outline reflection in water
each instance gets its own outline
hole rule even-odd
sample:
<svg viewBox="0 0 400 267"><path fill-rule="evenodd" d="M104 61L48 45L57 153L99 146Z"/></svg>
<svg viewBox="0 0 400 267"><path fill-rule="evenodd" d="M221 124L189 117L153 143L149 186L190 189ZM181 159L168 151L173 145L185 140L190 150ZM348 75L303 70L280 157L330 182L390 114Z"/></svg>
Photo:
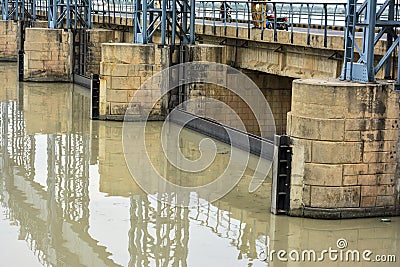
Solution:
<svg viewBox="0 0 400 267"><path fill-rule="evenodd" d="M263 261L268 248L277 250L326 249L330 246L336 249L336 239L346 238L351 249L369 249L378 254L396 254L400 249L400 226L398 218L393 218L391 223L382 223L377 219L322 221L269 215L270 184L268 179L255 193L249 194L247 190L254 167L250 163L241 182L225 198L210 204L199 196L191 195L191 200L200 204L197 208L186 209L171 206L155 201L153 197L143 192L131 177L125 162L121 141L122 124L117 122L88 121L89 109L88 91L69 84L38 84L32 83L16 84L15 64L0 64L0 80L4 80L0 102L1 129L0 144L0 208L1 212L0 229L2 251L9 251L13 257L0 254L0 266L225 266L286 266L288 263ZM164 158L158 142L161 123L151 123L145 137L152 141L149 147L152 160L157 169L173 179L180 176ZM187 157L195 159L199 156L198 143L202 136L190 131L184 131L180 138L180 148ZM202 182L208 182L211 174L220 173L229 158L227 146L217 142L216 168L197 177ZM311 263L290 262L289 266L311 266ZM341 262L326 262L322 266L343 266ZM352 263L347 266L373 266L363 263ZM20 245L21 241L28 245L29 250ZM397 266L388 263L381 266Z"/></svg>

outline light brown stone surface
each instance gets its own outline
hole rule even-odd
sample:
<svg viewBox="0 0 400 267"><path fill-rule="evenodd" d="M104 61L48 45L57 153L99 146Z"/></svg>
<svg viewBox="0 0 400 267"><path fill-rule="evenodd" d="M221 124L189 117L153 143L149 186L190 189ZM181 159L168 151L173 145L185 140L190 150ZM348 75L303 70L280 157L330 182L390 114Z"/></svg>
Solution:
<svg viewBox="0 0 400 267"><path fill-rule="evenodd" d="M234 127L239 127L239 122L242 121L247 131L253 134L260 135L260 129L259 124L268 123L257 121L254 115L254 107L249 107L242 99L244 94L249 97L252 97L254 87L247 87L240 79L242 76L230 73L223 75L225 71L215 71L215 77L219 82L220 86L213 85L209 83L205 85L198 84L189 86L189 99L195 99L201 102L202 111L198 107L196 111L203 114L224 124ZM286 133L287 113L290 109L291 89L292 78L271 75L256 71L251 71L244 69L240 70L245 74L258 86L262 93L264 98L268 101L270 109L274 117L276 133L281 134ZM214 45L197 45L195 46L189 46L187 58L190 61L195 61L225 63L225 56L227 47ZM228 105L240 118L240 119L217 110L208 108L206 102L207 97L221 101ZM240 98L229 90L242 84L245 91ZM265 136L273 136L272 127L262 127L269 129L264 132ZM189 108L195 108L193 105Z"/></svg>
<svg viewBox="0 0 400 267"><path fill-rule="evenodd" d="M344 129L345 121L341 119L320 119L304 117L296 116L289 112L288 116L292 116L291 121L297 121L291 128L289 134L294 137L297 137L303 139L311 139L323 141L344 141Z"/></svg>
<svg viewBox="0 0 400 267"><path fill-rule="evenodd" d="M274 118L275 125L277 134L286 134L287 130L287 114L291 108L291 91L292 83L293 79L287 77L283 77L272 75L267 74L256 71L240 70L250 78L259 87L263 94L269 105Z"/></svg>
<svg viewBox="0 0 400 267"><path fill-rule="evenodd" d="M304 184L311 185L335 186L341 186L342 182L341 178L343 171L343 166L341 165L316 164L316 163L306 163L304 167Z"/></svg>
<svg viewBox="0 0 400 267"><path fill-rule="evenodd" d="M360 186L338 187L333 187L311 186L311 202L310 206L320 208L346 208L359 207L360 201Z"/></svg>
<svg viewBox="0 0 400 267"><path fill-rule="evenodd" d="M87 52L86 67L86 76L90 76L92 73L96 74L100 74L101 51L101 43L112 43L118 41L118 37L117 36L116 31L104 29L88 29L86 33L88 44Z"/></svg>
<svg viewBox="0 0 400 267"><path fill-rule="evenodd" d="M26 28L24 65L24 80L29 81L72 81L72 32L59 29L37 28Z"/></svg>
<svg viewBox="0 0 400 267"><path fill-rule="evenodd" d="M122 120L127 111L130 115L143 115L145 111L150 111L151 116L165 116L166 103L164 98L153 104L153 99L157 99L162 96L161 85L161 80L157 79L148 80L169 65L168 60L168 50L165 48L160 48L156 45L147 45L119 43L102 43L102 60L100 64L100 117L105 118ZM134 94L140 90L140 96Z"/></svg>
<svg viewBox="0 0 400 267"><path fill-rule="evenodd" d="M27 134L55 134L53 133L63 134L71 132L74 126L71 121L76 112L73 108L73 97L78 97L73 94L73 84L68 83L64 83L49 91L48 88L38 86L34 83L22 83L20 90L22 91L24 100L23 105ZM44 99L43 95L47 96Z"/></svg>
<svg viewBox="0 0 400 267"><path fill-rule="evenodd" d="M17 23L11 20L0 20L0 58L4 60L9 60L16 61L17 59L18 53L19 33L19 28Z"/></svg>
<svg viewBox="0 0 400 267"><path fill-rule="evenodd" d="M293 204L293 209L307 209L308 216L318 216L329 217L330 212L332 217L364 216L379 215L385 206L385 211L395 215L400 206L396 201L400 195L397 187L400 182L400 178L396 175L398 140L399 97L393 90L393 84L383 82L375 84L364 84L343 82L338 80L320 79L311 80L295 80L293 84L292 109L288 116L288 133L292 138L293 155L292 162L292 185L307 187L307 192L302 191L303 196L296 195ZM298 199L304 200L300 206ZM364 208L369 208L367 213Z"/></svg>
<svg viewBox="0 0 400 267"><path fill-rule="evenodd" d="M99 187L100 191L109 195L128 196L134 192L135 195L141 195L144 193L132 178L126 163L123 152L122 141L122 124L111 122L105 122L100 124L99 125L99 156L98 160L100 161L99 167L100 181Z"/></svg>

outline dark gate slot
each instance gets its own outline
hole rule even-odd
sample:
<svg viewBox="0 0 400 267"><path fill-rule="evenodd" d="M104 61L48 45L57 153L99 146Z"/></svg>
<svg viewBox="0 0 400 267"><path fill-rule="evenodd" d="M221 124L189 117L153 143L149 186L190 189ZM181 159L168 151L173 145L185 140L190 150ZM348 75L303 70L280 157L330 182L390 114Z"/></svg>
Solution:
<svg viewBox="0 0 400 267"><path fill-rule="evenodd" d="M18 79L21 83L24 79L24 50L25 32L25 24L23 20L21 20L19 29L20 31L20 41L18 53Z"/></svg>
<svg viewBox="0 0 400 267"><path fill-rule="evenodd" d="M97 74L92 74L91 77L91 107L90 118L93 119L99 119L99 98L100 84L99 75Z"/></svg>
<svg viewBox="0 0 400 267"><path fill-rule="evenodd" d="M86 62L87 58L87 44L88 42L86 29L74 29L73 32L73 82L87 88L91 89L91 78L86 74L87 66Z"/></svg>
<svg viewBox="0 0 400 267"><path fill-rule="evenodd" d="M290 207L290 183L291 169L292 149L290 146L290 138L287 136L275 136L275 148L277 151L276 158L274 164L273 178L272 193L272 202L271 209L272 213L277 214L288 214Z"/></svg>

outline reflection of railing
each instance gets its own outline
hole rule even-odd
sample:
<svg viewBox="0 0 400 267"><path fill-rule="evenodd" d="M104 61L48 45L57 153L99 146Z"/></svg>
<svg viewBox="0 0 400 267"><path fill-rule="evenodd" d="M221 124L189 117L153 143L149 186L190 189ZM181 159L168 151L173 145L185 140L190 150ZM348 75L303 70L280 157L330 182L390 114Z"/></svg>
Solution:
<svg viewBox="0 0 400 267"><path fill-rule="evenodd" d="M0 102L1 129L0 144L1 149L6 148L5 153L11 164L7 164L2 156L0 163L3 171L7 170L10 174L0 177L0 205L4 206L10 218L20 226L21 238L25 239L29 246L43 266L53 266L56 261L74 262L79 263L80 254L63 247L65 240L76 240L65 232L71 224L85 245L97 244L87 232L89 221L89 197L88 188L89 184L88 161L89 138L84 134L88 119L77 119L72 130L62 134L41 134L27 133L25 123L24 112L18 108L18 102ZM148 196L136 195L131 197L129 242L130 262L131 266L168 265L175 263L185 267L188 255L190 223L203 225L217 235L228 240L237 249L237 253L248 255L255 259L255 247L262 241L255 232L255 223L249 223L245 216L233 219L231 212L213 205L203 206L196 210L185 209L155 201ZM47 157L47 161L39 162L47 171L46 182L47 188L36 181L35 163ZM87 101L81 96L73 94L73 102L79 111L83 106L87 106ZM32 137L33 144L26 142L24 147L20 147L28 137ZM39 146L44 147L45 157L36 150ZM29 87L25 86L32 102L34 92L29 93ZM13 170L17 170L18 178L14 176ZM24 158L30 159L26 167ZM37 136L46 137L39 140ZM8 200L6 195L11 195ZM25 101L30 99L26 96Z"/></svg>
<svg viewBox="0 0 400 267"><path fill-rule="evenodd" d="M206 202L200 203L203 200L198 199L200 205L195 209L191 210L189 215L190 219L210 229L214 233L219 236L230 240L230 244L235 247L242 255L246 255L250 258L257 258L258 251L266 246L267 241L266 236L268 229L262 229L266 231L262 233L257 233L257 221L255 220L251 224L242 209L238 218L233 218L231 210L224 210L219 207L220 202L216 202L215 205Z"/></svg>
<svg viewBox="0 0 400 267"><path fill-rule="evenodd" d="M0 180L0 204L7 212L7 216L13 221L20 225L20 237L26 240L29 247L38 258L39 262L45 266L54 266L54 256L50 253L56 246L59 236L57 227L61 227L60 220L68 222L78 222L84 225L88 224L89 213L88 209L89 199L88 194L89 172L89 138L87 134L88 120L79 120L73 124L73 131L63 134L47 134L47 162L40 162L40 166L47 166L47 175L45 179L47 186L46 192L36 180L38 175L38 169L35 169L35 162L38 163L38 146L37 135L28 132L23 107L16 101L0 102L0 158L0 169L2 173ZM34 198L35 203L26 200L25 193L19 190L27 188L22 185L32 184L32 191L44 198ZM88 99L81 95L75 93L70 100L81 103L83 107L77 109L86 111L85 117L88 117L87 106ZM77 257L73 255L63 255L62 245L58 244L59 248L58 255L61 260L65 257ZM36 210L37 207L48 207L43 210Z"/></svg>
<svg viewBox="0 0 400 267"><path fill-rule="evenodd" d="M49 165L54 164L52 171L53 172L55 200L61 205L64 213L64 217L70 219L68 220L77 221L83 219L88 220L88 183L89 171L88 167L89 151L89 138L76 134L67 134L69 135L59 136L50 135L48 138L48 150L52 151L54 148L54 158L49 159Z"/></svg>
<svg viewBox="0 0 400 267"><path fill-rule="evenodd" d="M152 266L163 262L168 266L173 262L180 266L186 266L188 253L187 249L189 240L189 226L193 223L205 227L218 236L228 240L230 244L236 248L239 254L255 259L260 251L265 247L266 238L265 233L257 233L256 221L250 222L242 211L239 218L232 218L231 211L222 209L201 199L196 199L202 205L192 209L186 209L151 200L147 197L140 196L136 196L131 199L130 216L131 214L130 247L131 257L129 266Z"/></svg>
<svg viewBox="0 0 400 267"><path fill-rule="evenodd" d="M28 247L38 259L39 263L45 266L54 266L55 263L52 258L48 253L52 249L51 245L52 245L51 239L48 235L45 222L32 217L31 208L22 202L20 196L12 195L9 199L5 199L6 189L0 187L0 205L4 211L4 216L9 220L20 226L19 238L24 239L26 242ZM22 194L24 192L17 192Z"/></svg>
<svg viewBox="0 0 400 267"><path fill-rule="evenodd" d="M35 156L33 152L35 145L35 138L26 134L23 112L19 109L16 101L0 102L1 108L0 114L1 116L1 124L0 147L2 151L1 162L2 179L0 181L0 204L7 212L6 216L11 220L16 222L21 225L20 236L25 239L29 247L38 258L39 262L44 266L48 266L49 262L45 253L46 249L46 244L48 238L44 231L36 230L45 226L42 224L36 224L35 220L30 219L28 224L24 221L31 217L29 210L32 207L26 207L28 210L21 209L17 203L23 196L23 192L17 192L14 188L12 194L9 190L11 177L14 175L13 166L23 171L17 174L22 174L29 180L33 179L35 170L34 165Z"/></svg>
<svg viewBox="0 0 400 267"><path fill-rule="evenodd" d="M149 201L149 197L145 196L136 196L131 198L130 214L131 218L131 228L129 234L129 249L131 256L129 266L187 266L186 262L188 255L189 230L188 209L178 207L155 201Z"/></svg>
<svg viewBox="0 0 400 267"><path fill-rule="evenodd" d="M25 131L25 125L23 113L18 109L18 105L15 101L1 102L1 122L2 120L1 129L1 149L6 150L8 159L12 161L13 164L23 167L26 172L26 176L32 178L34 174L34 168L33 164L34 160L34 155L32 154L32 150L35 145L35 141L33 137L26 134ZM3 137L7 136L7 138Z"/></svg>

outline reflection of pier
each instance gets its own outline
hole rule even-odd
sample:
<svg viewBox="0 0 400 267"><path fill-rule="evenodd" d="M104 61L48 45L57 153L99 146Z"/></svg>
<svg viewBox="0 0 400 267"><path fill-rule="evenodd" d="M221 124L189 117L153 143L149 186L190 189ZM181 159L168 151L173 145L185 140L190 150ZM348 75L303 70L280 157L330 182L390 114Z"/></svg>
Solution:
<svg viewBox="0 0 400 267"><path fill-rule="evenodd" d="M245 247L254 246L256 235L250 241L245 231L255 233L244 221L248 214L236 219L231 217L239 211L232 211L229 203L219 202L216 206L209 204L200 208L188 210L159 203L144 194L131 179L124 163L120 140L121 136L114 124L107 129L109 123L92 123L92 131L99 132L100 145L99 162L100 177L98 184L102 192L108 193L109 197L101 200L110 202L119 196L124 196L129 204L128 212L130 220L125 222L121 221L103 227L103 231L111 231L120 225L131 230L123 233L129 237L126 247L122 244L120 249L125 250L129 258L120 257L118 261L114 260L113 255L118 253L109 245L110 239L96 229L96 221L102 215L92 207L90 203L96 203L96 193L90 192L90 174L89 162L98 163L91 153L97 154L96 145L89 136L90 123L83 108L88 107L87 98L79 93L73 93L70 87L45 92L34 84L25 85L19 89L23 91L23 101L1 102L1 134L9 138L1 138L1 166L3 175L0 184L0 201L8 212L10 219L17 221L20 226L21 236L28 244L43 265L57 265L62 264L76 266L114 266L119 265L140 266L149 265L164 266L173 264L187 266L189 232L191 224L206 226L215 234L228 239L239 251L250 251ZM107 137L102 135L111 128L114 133ZM39 108L35 108L31 101L42 103ZM49 108L56 116L48 118ZM114 240L119 240L120 236L113 236ZM47 101L40 100L45 94Z"/></svg>
<svg viewBox="0 0 400 267"><path fill-rule="evenodd" d="M216 237L225 239L228 246L235 249L237 258L250 258L257 259L258 251L265 247L268 241L266 235L269 230L270 217L269 212L270 184L267 180L258 191L252 194L248 194L248 187L252 173L255 167L254 161L250 160L249 168L236 188L224 198L211 204L198 196L190 196L192 204L197 203L201 204L196 208L182 209L159 203L149 197L145 198L143 193L131 177L125 162L121 141L122 129L118 123L106 122L99 125L99 138L101 142L99 147L100 171L100 190L112 196L118 195L127 196L133 192L138 195L131 201L131 219L132 225L131 232L140 230L140 240L139 244L135 241L132 247L140 256L147 251L151 251L147 257L135 256L130 253L132 257L153 262L158 262L157 257L153 256L154 244L163 244L167 247L176 247L176 240L171 240L167 235L175 235L178 231L177 227L181 226L184 233L183 240L197 238L191 234L189 238L185 235L190 234L192 228L198 226ZM184 178L182 173L173 168L165 158L159 143L161 123L153 123L146 129L146 139L149 144L148 153L156 169L166 177L178 180ZM184 155L195 160L199 156L198 145L203 135L187 130L183 130L179 143ZM214 174L218 174L226 167L229 160L228 148L221 144L222 153L218 154L213 163L218 166ZM210 173L190 174L196 178L192 185L209 183ZM150 229L162 229L162 233L167 230L165 241L160 243L160 237ZM137 164L141 166L142 157L138 155L136 159ZM137 216L137 214L146 214L147 219ZM163 251L167 257L173 253ZM187 246L183 246L183 250L187 250ZM140 265L146 262L139 261Z"/></svg>
<svg viewBox="0 0 400 267"><path fill-rule="evenodd" d="M21 237L27 241L31 250L36 254L43 265L57 265L64 264L74 266L111 266L115 265L108 257L104 247L97 246L97 241L91 238L87 231L89 212L87 207L89 202L88 193L88 170L89 136L85 132L85 124L76 125L71 129L65 129L48 134L44 137L28 128L24 115L15 101L1 103L1 129L2 135L1 144L2 177L0 194L1 203L8 210L10 219L20 224ZM73 98L58 98L58 102L46 102L53 107L60 106L60 100L65 101L66 105L81 100L87 102L83 95L73 94ZM46 158L36 151L46 148L47 162L39 162ZM41 106L43 115L47 112L46 106ZM28 97L31 92L30 88L25 88ZM67 120L59 118L60 125ZM47 125L45 120L40 126ZM45 165L47 172L42 172ZM30 114L40 116L41 113ZM47 121L50 125L55 121ZM60 115L65 110L60 109ZM50 100L57 99L50 96ZM42 127L42 131L48 131Z"/></svg>
<svg viewBox="0 0 400 267"><path fill-rule="evenodd" d="M193 251L202 251L201 244L212 245L214 241L223 243L218 249L218 253L231 255L229 259L235 262L242 260L254 261L264 253L268 245L271 249L289 248L293 249L326 248L327 244L333 246L338 237L351 237L352 247L373 248L376 253L393 253L392 248L399 248L399 238L394 226L389 228L382 224L361 227L349 221L329 225L326 221L319 223L313 220L273 216L269 214L270 185L266 182L261 189L252 194L247 192L252 170L251 164L242 181L228 195L212 204L195 195L191 196L191 201L203 204L197 208L185 209L162 204L140 190L131 177L125 163L121 141L122 130L120 122L89 122L88 117L88 98L78 88L72 89L72 85L60 85L52 91L44 91L33 84L24 84L19 94L9 92L10 100L4 98L0 104L0 166L2 174L0 180L0 203L7 212L8 217L20 227L20 238L25 240L43 265L86 266L191 266L195 257ZM182 151L194 159L198 154L195 133L185 132L180 141ZM180 173L172 170L161 155L160 146L154 143L152 157L166 175L179 177ZM226 162L226 156L223 152L217 159L216 165L223 167ZM155 141L159 134L155 131L147 137ZM48 117L49 110L54 113L52 117ZM198 176L205 181L207 176ZM44 97L52 101L43 101ZM40 109L34 106L39 103ZM368 239L366 232L372 237Z"/></svg>

